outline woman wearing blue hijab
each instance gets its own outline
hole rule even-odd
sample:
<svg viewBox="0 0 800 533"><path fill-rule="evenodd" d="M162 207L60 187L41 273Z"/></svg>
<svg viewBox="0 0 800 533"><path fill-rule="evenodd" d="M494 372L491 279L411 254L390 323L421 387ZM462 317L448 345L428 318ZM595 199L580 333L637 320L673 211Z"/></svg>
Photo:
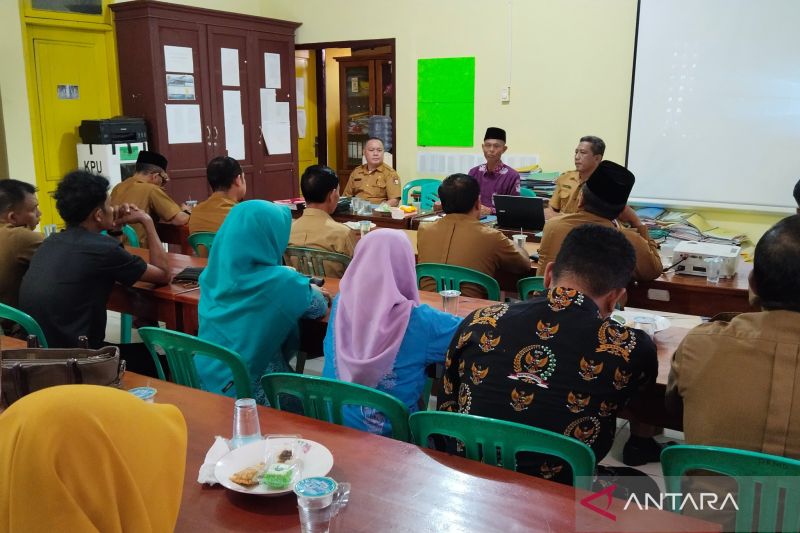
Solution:
<svg viewBox="0 0 800 533"><path fill-rule="evenodd" d="M199 337L232 349L242 357L248 370L258 402L266 403L259 378L266 373L292 371L287 362L295 353L298 343L298 322L300 318L319 318L327 312L327 301L319 288L309 283L309 278L282 264L282 256L288 244L291 222L290 209L262 200L252 200L238 204L231 209L215 238L207 266L199 280L201 295L199 306ZM231 373L226 365L218 361L200 357L196 361L197 371L207 391L235 396Z"/></svg>

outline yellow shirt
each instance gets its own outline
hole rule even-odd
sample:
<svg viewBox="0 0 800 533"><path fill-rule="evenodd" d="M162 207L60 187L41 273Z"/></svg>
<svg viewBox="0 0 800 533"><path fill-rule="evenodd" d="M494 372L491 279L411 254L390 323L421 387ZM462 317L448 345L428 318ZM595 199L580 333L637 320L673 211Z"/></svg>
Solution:
<svg viewBox="0 0 800 533"><path fill-rule="evenodd" d="M652 239L643 237L636 229L618 228L612 221L585 211L578 212L550 219L545 225L539 250L539 257L537 275L543 276L547 264L554 261L568 233L574 228L587 223L616 228L622 231L635 250L636 256L636 264L633 274L633 278L638 281L647 281L652 280L660 276L663 268L657 245Z"/></svg>
<svg viewBox="0 0 800 533"><path fill-rule="evenodd" d="M370 173L367 169L367 165L362 165L356 168L351 174L343 193L344 196L356 196L360 198L369 200L372 203L379 203L384 201L401 197L401 192L400 179L395 170L385 164L382 164Z"/></svg>
<svg viewBox="0 0 800 533"><path fill-rule="evenodd" d="M578 171L569 171L560 175L556 181L556 186L549 202L549 206L563 214L569 214L577 212L581 196L581 188L583 183L580 178Z"/></svg>
<svg viewBox="0 0 800 533"><path fill-rule="evenodd" d="M170 220L181 212L181 208L158 186L150 182L145 178L134 175L115 186L111 193L110 199L112 206L124 203L134 204L140 209L146 212L153 218L154 222ZM143 224L132 224L138 236L141 247L147 247L146 233Z"/></svg>
<svg viewBox="0 0 800 533"><path fill-rule="evenodd" d="M521 274L529 272L531 263L527 253L522 253L502 232L486 226L470 215L453 213L433 223L420 226L417 236L418 259L419 263L444 263L473 269L493 277L501 270ZM483 298L487 296L484 290L477 285L464 283L461 289L464 296ZM436 291L435 283L429 278L424 278L421 285L422 290Z"/></svg>
<svg viewBox="0 0 800 533"><path fill-rule="evenodd" d="M19 288L23 277L27 270L31 259L43 240L43 235L23 226L13 226L9 224L2 224L0 228L0 302L4 303L13 307L17 307L18 303Z"/></svg>
<svg viewBox="0 0 800 533"><path fill-rule="evenodd" d="M195 206L192 212L188 225L190 234L200 232L211 232L216 233L230 211L238 202L224 195L226 194L218 191L213 193L208 199Z"/></svg>
<svg viewBox="0 0 800 533"><path fill-rule="evenodd" d="M333 220L329 214L322 210L314 208L306 208L300 218L293 221L290 234L289 245L294 246L313 248L337 253L352 257L356 242L353 232L346 226ZM344 273L345 268L339 263L323 261L326 276L340 278Z"/></svg>

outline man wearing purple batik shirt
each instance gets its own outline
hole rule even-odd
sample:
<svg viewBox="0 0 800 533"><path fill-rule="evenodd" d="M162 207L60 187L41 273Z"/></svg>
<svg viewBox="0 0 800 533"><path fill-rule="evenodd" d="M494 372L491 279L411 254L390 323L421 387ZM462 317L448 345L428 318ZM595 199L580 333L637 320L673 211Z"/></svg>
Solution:
<svg viewBox="0 0 800 533"><path fill-rule="evenodd" d="M487 162L471 169L468 174L476 179L480 186L481 216L495 213L493 195L497 194L506 195L520 195L520 176L518 172L501 161L501 155L507 151L505 130L495 127L489 127L486 132L482 148Z"/></svg>

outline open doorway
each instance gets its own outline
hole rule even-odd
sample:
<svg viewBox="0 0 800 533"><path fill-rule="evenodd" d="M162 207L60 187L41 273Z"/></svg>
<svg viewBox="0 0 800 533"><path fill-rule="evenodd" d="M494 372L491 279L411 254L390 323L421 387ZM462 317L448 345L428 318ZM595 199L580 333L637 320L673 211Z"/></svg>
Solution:
<svg viewBox="0 0 800 533"><path fill-rule="evenodd" d="M397 159L396 144L396 77L395 44L393 39L296 44L297 78L303 78L304 93L305 107L302 114L306 121L305 136L299 139L299 168L300 174L310 164L325 164L336 170L340 183L340 189L344 188L353 169L362 163L364 142L371 136L382 138L385 148L385 163L395 168ZM302 69L303 58L309 67ZM301 103L298 97L298 109Z"/></svg>

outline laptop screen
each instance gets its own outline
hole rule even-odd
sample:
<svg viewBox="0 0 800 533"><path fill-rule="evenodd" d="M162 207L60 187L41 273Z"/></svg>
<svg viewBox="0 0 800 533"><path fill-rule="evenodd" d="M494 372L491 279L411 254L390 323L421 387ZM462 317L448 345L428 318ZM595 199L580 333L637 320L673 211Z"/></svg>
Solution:
<svg viewBox="0 0 800 533"><path fill-rule="evenodd" d="M541 230L544 226L544 209L543 198L535 197L527 197L507 195L495 195L494 200L497 218L498 227L514 229L522 228L526 230L536 231Z"/></svg>

